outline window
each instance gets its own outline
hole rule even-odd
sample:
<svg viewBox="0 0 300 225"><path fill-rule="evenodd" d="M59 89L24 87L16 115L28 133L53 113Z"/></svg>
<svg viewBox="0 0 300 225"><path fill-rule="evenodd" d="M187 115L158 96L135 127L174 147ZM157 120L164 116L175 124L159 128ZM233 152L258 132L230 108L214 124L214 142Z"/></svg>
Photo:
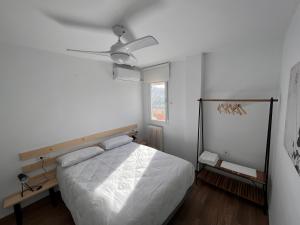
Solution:
<svg viewBox="0 0 300 225"><path fill-rule="evenodd" d="M167 120L167 83L165 82L158 82L156 83L152 83L150 84L151 106L151 120L156 121L162 122L166 122Z"/></svg>

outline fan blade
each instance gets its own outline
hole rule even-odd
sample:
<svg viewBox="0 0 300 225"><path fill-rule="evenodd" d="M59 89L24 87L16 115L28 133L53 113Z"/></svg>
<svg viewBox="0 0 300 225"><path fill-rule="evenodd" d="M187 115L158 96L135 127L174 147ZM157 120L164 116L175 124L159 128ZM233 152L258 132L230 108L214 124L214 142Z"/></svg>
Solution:
<svg viewBox="0 0 300 225"><path fill-rule="evenodd" d="M70 49L66 49L66 51L77 52L91 54L106 56L110 56L111 51L88 51L84 50Z"/></svg>
<svg viewBox="0 0 300 225"><path fill-rule="evenodd" d="M129 52L130 53L138 50L144 48L155 45L159 44L158 43L158 41L152 36L147 36L140 38L125 44L119 49L118 50L118 51L122 51Z"/></svg>

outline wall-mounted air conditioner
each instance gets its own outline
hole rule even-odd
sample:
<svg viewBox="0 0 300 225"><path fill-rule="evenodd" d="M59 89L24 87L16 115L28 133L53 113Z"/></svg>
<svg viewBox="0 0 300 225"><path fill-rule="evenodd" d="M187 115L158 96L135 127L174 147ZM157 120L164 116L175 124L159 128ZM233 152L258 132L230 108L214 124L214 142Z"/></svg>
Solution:
<svg viewBox="0 0 300 225"><path fill-rule="evenodd" d="M132 81L137 82L141 81L141 73L139 69L138 68L125 65L121 65L115 64L113 66L113 79L117 80L126 81Z"/></svg>

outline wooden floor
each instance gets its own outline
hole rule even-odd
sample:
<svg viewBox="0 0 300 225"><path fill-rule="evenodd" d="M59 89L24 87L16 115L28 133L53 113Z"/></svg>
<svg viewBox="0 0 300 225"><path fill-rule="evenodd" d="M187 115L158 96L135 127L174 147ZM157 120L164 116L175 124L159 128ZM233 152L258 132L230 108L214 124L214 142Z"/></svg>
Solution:
<svg viewBox="0 0 300 225"><path fill-rule="evenodd" d="M198 185L194 184L191 192L182 206L170 222L169 225L268 225L268 217L264 214L262 209L253 204L222 191L200 181ZM57 207L52 206L49 198L45 198L23 209L24 219L24 225L75 225L69 212L62 201L60 200ZM0 225L11 225L15 224L14 216L12 215L0 220Z"/></svg>

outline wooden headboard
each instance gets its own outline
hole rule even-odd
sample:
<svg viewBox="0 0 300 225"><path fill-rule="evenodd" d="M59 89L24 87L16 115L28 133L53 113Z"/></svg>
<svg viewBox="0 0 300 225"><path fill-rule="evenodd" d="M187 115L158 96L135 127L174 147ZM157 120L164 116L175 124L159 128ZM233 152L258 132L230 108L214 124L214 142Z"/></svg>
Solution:
<svg viewBox="0 0 300 225"><path fill-rule="evenodd" d="M21 168L23 173L30 174L35 172L35 175L31 176L29 174L29 184L37 184L41 183L47 179L53 179L56 177L56 173L55 169L56 165L56 158L65 153L80 149L80 148L93 145L100 142L100 140L108 137L120 134L133 134L137 129L137 124L133 124L128 126L118 128L111 130L101 132L86 136L67 141L49 146L41 148L20 153L19 156L20 160L24 161L32 159L37 159L37 162L32 162L26 165ZM44 168L48 168L51 167L50 170L39 172ZM43 159L40 158L43 157Z"/></svg>
<svg viewBox="0 0 300 225"><path fill-rule="evenodd" d="M133 124L125 127L121 127L116 129L105 131L60 143L54 145L41 148L34 150L24 152L19 154L20 160L26 161L27 160L31 160L31 163L22 167L22 172L27 174L29 178L28 183L31 185L41 185L41 188L33 192L28 190L24 191L23 197L20 192L15 193L8 196L4 199L3 206L5 208L18 205L19 203L36 195L45 191L52 189L58 184L56 177L56 158L61 155L73 151L77 150L81 148L94 145L98 143L103 139L112 136L120 134L125 134L132 135L136 133L137 128L137 124ZM37 159L36 162L32 162L32 159Z"/></svg>

